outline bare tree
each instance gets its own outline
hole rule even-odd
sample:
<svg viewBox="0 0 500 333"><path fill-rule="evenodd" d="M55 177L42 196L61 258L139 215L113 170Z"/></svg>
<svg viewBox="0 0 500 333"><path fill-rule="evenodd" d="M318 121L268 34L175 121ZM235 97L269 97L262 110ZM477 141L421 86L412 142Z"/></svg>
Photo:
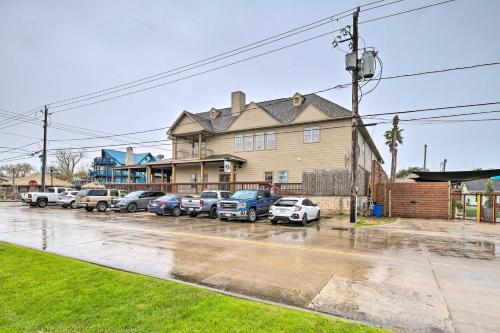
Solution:
<svg viewBox="0 0 500 333"><path fill-rule="evenodd" d="M1 173L8 177L15 177L15 178L28 176L34 173L35 169L31 164L27 163L17 163L15 164L8 164L0 166L0 173Z"/></svg>
<svg viewBox="0 0 500 333"><path fill-rule="evenodd" d="M55 165L56 163L57 174L64 180L72 182L73 180L75 169L78 164L85 156L84 151L74 152L70 150L61 150L56 150L56 157Z"/></svg>

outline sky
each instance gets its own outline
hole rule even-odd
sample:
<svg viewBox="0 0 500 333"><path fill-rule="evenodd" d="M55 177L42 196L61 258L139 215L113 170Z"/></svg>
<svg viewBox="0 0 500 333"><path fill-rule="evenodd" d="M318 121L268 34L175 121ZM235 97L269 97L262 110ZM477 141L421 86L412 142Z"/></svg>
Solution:
<svg viewBox="0 0 500 333"><path fill-rule="evenodd" d="M304 0L252 1L47 1L0 0L0 108L17 113L22 113L42 105L96 91L173 69L263 39L364 4L370 1L308 1ZM51 115L50 124L63 124L109 133L123 133L169 126L183 110L198 112L230 105L230 92L240 90L246 93L247 101L259 101L292 96L296 91L305 94L351 81L345 68L344 52L332 46L333 34L217 70L139 93ZM500 28L500 2L495 0L458 0L443 5L360 25L361 46L375 47L383 63L383 76L388 76L500 61L500 44L497 39ZM405 143L398 149L398 168L423 165L424 144L428 144L427 167L438 172L442 160L447 158L447 170L460 170L500 168L499 134L500 121L492 121L444 123L401 122ZM500 65L432 75L381 81L375 90L363 97L360 106L360 115L435 107L500 101ZM0 125L0 147L17 147L30 144L25 151L0 149L0 165L8 159L41 150L42 125L19 121L14 126ZM303 33L246 53L156 82L161 83L222 65L349 25L352 18L347 17ZM49 149L80 146L94 146L124 144L108 138L78 141L50 141L90 137L86 134L71 133L48 127ZM388 6L360 13L360 22L433 3L440 0L406 0ZM382 136L390 124L381 124L368 128L384 159L386 171L390 168L390 154ZM400 119L468 112L500 110L500 105L400 115ZM336 89L320 95L350 110L351 89ZM130 142L166 140L163 130L128 136L121 139ZM134 148L136 152L150 152L170 156L170 147L163 141L155 147ZM459 119L500 118L500 113L456 118ZM89 147L85 164L99 153ZM37 157L18 161L40 165ZM65 109L51 103L50 112ZM41 119L41 114L31 113L30 117ZM28 136L32 138L15 136L4 133ZM0 114L0 122L6 118Z"/></svg>

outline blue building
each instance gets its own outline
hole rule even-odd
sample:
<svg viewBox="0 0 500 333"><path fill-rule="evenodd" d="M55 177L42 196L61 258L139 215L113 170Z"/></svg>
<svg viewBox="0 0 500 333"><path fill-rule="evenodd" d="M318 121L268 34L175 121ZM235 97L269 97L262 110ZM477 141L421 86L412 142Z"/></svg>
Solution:
<svg viewBox="0 0 500 333"><path fill-rule="evenodd" d="M156 158L150 153L143 153L137 154L133 153L133 150L130 146L125 152L111 149L102 149L100 157L94 158L93 165L93 169L90 173L91 182L105 183L112 182L112 168L116 166L134 165L147 163L156 161ZM127 170L114 170L114 182L119 183L125 183L128 181ZM137 172L133 174L133 179L130 179L131 182L140 183L144 183L146 180L146 176L145 172Z"/></svg>

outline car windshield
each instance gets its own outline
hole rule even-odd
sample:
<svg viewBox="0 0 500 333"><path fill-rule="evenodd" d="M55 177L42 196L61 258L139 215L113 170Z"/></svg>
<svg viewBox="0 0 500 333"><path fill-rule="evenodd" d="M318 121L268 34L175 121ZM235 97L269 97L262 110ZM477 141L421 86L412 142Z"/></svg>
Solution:
<svg viewBox="0 0 500 333"><path fill-rule="evenodd" d="M274 205L277 206L290 207L295 205L296 203L297 205L298 200L291 200L283 199L285 200L280 200L275 203Z"/></svg>
<svg viewBox="0 0 500 333"><path fill-rule="evenodd" d="M202 194L201 192L200 198L217 198L217 193L215 192L203 192Z"/></svg>
<svg viewBox="0 0 500 333"><path fill-rule="evenodd" d="M134 191L136 192L132 192L124 196L124 198L137 198L143 193L145 192L142 191Z"/></svg>
<svg viewBox="0 0 500 333"><path fill-rule="evenodd" d="M242 190L244 191L239 191L233 194L232 197L234 199L252 199L256 197L257 191L251 190Z"/></svg>
<svg viewBox="0 0 500 333"><path fill-rule="evenodd" d="M177 199L178 198L174 195L167 195L163 196L157 199L159 201L172 201Z"/></svg>
<svg viewBox="0 0 500 333"><path fill-rule="evenodd" d="M79 191L78 191L77 195L80 196L84 196L88 195L89 190L81 190Z"/></svg>

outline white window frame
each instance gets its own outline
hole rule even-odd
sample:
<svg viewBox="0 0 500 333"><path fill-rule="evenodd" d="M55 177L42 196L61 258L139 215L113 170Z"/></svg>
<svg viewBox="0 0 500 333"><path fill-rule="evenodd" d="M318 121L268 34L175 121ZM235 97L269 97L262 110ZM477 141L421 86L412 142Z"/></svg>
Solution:
<svg viewBox="0 0 500 333"><path fill-rule="evenodd" d="M288 183L288 171L286 170L280 170L278 171L277 172L277 182L281 184ZM282 174L286 175L284 181L282 181Z"/></svg>
<svg viewBox="0 0 500 333"><path fill-rule="evenodd" d="M315 143L320 142L320 127L306 127L308 128L304 128L304 135L303 140L304 138L304 143Z"/></svg>
<svg viewBox="0 0 500 333"><path fill-rule="evenodd" d="M277 148L277 135L276 130L268 130L266 134L266 149L272 150ZM269 140L270 136L273 137L274 140ZM270 142L274 143L271 146Z"/></svg>
<svg viewBox="0 0 500 333"><path fill-rule="evenodd" d="M242 152L243 150L244 145L243 144L243 136L241 135L238 135L234 136L234 151L237 152ZM239 141L239 142L237 141L238 139Z"/></svg>
<svg viewBox="0 0 500 333"><path fill-rule="evenodd" d="M265 132L256 132L255 135L255 150L265 150ZM260 140L261 145L259 147L259 138Z"/></svg>
<svg viewBox="0 0 500 333"><path fill-rule="evenodd" d="M243 147L244 151L253 151L254 149L254 137L253 133L249 133L251 134L245 134L243 137ZM247 147L247 143L249 144ZM249 139L248 141L246 140Z"/></svg>

